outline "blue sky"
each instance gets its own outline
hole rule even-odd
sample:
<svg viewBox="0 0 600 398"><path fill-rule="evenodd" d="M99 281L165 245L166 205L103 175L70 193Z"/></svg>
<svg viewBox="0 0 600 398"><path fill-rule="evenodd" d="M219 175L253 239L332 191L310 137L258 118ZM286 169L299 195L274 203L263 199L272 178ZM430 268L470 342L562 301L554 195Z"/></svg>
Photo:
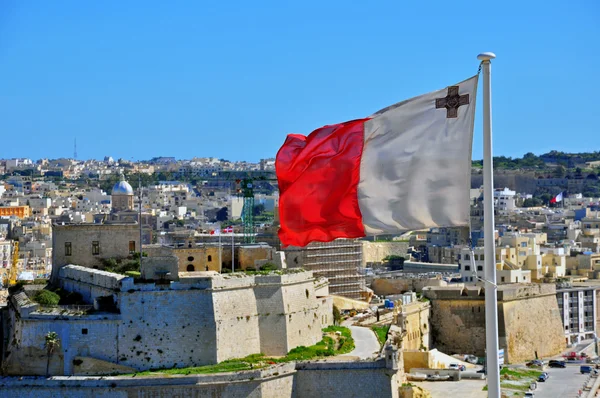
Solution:
<svg viewBox="0 0 600 398"><path fill-rule="evenodd" d="M110 156L137 160L160 156L183 158L213 156L235 160L255 160L274 156L288 133L307 134L320 126L366 116L392 103L461 81L478 71L477 53L494 50L498 57L493 64L493 106L494 154L518 157L529 151L540 154L552 149L567 151L600 150L600 76L600 3L596 0L560 1L442 1L301 1L239 1L217 2L193 1L107 1L101 2L4 0L0 2L0 158L23 157L72 157L75 137L80 159ZM479 100L473 156L482 157L481 104Z"/></svg>

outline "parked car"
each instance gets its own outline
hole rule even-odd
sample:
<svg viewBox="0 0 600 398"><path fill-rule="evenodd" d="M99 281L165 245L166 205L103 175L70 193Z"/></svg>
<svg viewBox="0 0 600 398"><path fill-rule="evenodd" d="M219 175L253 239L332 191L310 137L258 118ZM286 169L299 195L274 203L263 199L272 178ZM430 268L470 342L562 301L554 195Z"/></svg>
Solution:
<svg viewBox="0 0 600 398"><path fill-rule="evenodd" d="M557 360L551 360L548 365L549 367L554 368L566 368L566 363L565 361Z"/></svg>
<svg viewBox="0 0 600 398"><path fill-rule="evenodd" d="M534 393L532 392L526 392L524 396L526 398L534 398Z"/></svg>
<svg viewBox="0 0 600 398"><path fill-rule="evenodd" d="M527 362L526 365L528 367L532 367L536 366L540 367L544 365L543 361L539 360L536 360L538 359Z"/></svg>
<svg viewBox="0 0 600 398"><path fill-rule="evenodd" d="M459 364L455 363L451 363L448 368L449 369L456 370L460 370L460 368Z"/></svg>
<svg viewBox="0 0 600 398"><path fill-rule="evenodd" d="M582 365L584 366L580 366L580 373L583 374L591 373L592 371L592 367L587 365Z"/></svg>
<svg viewBox="0 0 600 398"><path fill-rule="evenodd" d="M549 375L547 372L543 372L538 378L538 382L544 382L548 379Z"/></svg>

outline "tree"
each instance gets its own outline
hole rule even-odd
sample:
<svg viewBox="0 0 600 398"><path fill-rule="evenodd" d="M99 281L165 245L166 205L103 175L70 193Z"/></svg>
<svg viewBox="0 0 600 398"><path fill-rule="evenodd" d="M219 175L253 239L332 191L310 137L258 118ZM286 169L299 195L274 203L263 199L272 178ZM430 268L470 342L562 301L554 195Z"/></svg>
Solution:
<svg viewBox="0 0 600 398"><path fill-rule="evenodd" d="M560 165L559 166L555 168L553 172L553 176L556 178L564 178L566 174L566 170L564 166Z"/></svg>
<svg viewBox="0 0 600 398"><path fill-rule="evenodd" d="M55 350L60 346L60 340L56 332L48 332L45 336L45 340L44 347L46 348L47 356L46 376L49 377L49 369L50 359Z"/></svg>
<svg viewBox="0 0 600 398"><path fill-rule="evenodd" d="M342 317L339 309L337 306L333 305L333 317L334 323L335 325L339 325L341 323L342 319Z"/></svg>
<svg viewBox="0 0 600 398"><path fill-rule="evenodd" d="M597 180L598 178L597 174L593 172L592 172L588 174L586 178L592 180Z"/></svg>
<svg viewBox="0 0 600 398"><path fill-rule="evenodd" d="M536 207L541 205L544 203L538 198L526 198L523 203L523 207Z"/></svg>

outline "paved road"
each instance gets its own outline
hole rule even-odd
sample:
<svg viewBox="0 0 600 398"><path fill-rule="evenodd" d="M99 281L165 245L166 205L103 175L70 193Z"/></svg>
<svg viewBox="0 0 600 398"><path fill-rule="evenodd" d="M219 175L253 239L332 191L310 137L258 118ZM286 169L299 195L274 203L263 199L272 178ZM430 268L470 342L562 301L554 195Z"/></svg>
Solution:
<svg viewBox="0 0 600 398"><path fill-rule="evenodd" d="M357 326L347 326L351 331L355 344L355 349L350 353L342 355L341 356L359 357L361 359L366 359L376 357L380 350L380 345L373 331L369 328Z"/></svg>
<svg viewBox="0 0 600 398"><path fill-rule="evenodd" d="M429 391L432 398L451 398L455 397L466 398L485 398L488 396L487 391L483 391L483 388L486 384L486 380L462 380L457 382L449 381L427 382L416 382L412 381L410 382L421 387Z"/></svg>
<svg viewBox="0 0 600 398"><path fill-rule="evenodd" d="M534 392L536 398L551 398L562 397L567 398L576 397L578 390L582 388L589 375L582 375L579 371L579 365L567 365L567 368L549 368L545 371L549 373L550 376L547 381L538 383L538 387Z"/></svg>
<svg viewBox="0 0 600 398"><path fill-rule="evenodd" d="M536 398L575 398L587 379L589 375L581 375L579 371L579 365L568 365L566 369L558 368L552 368L546 369L550 376L546 382L539 382L537 388L534 392ZM432 398L464 397L467 398L479 398L487 397L487 392L481 391L487 382L484 380L462 380L458 382L411 382L430 391Z"/></svg>

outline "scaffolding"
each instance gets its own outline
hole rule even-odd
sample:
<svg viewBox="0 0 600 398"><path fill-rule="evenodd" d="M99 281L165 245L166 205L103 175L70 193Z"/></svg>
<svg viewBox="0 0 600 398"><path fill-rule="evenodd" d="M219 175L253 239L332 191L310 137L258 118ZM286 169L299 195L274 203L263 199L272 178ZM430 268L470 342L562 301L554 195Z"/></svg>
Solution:
<svg viewBox="0 0 600 398"><path fill-rule="evenodd" d="M329 290L331 294L338 295L354 299L362 299L366 290L364 276L359 274L358 270L362 264L362 245L360 241L348 239L338 239L331 242L313 242L303 248L294 248L286 249L286 256L288 256L288 266L299 266L307 270L312 270L315 277L325 277L330 281ZM294 264L290 264L290 256L298 261L293 260Z"/></svg>

